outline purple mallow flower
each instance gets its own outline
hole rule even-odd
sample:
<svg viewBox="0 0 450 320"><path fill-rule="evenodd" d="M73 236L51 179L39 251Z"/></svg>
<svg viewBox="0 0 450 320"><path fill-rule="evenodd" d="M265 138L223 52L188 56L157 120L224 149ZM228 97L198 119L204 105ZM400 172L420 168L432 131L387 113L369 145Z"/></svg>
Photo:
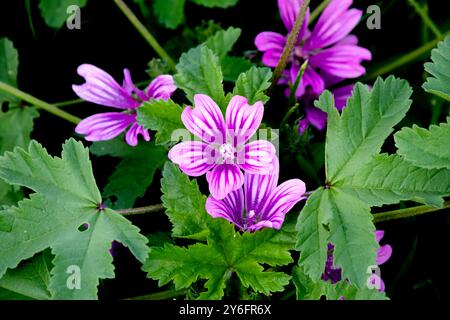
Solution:
<svg viewBox="0 0 450 320"><path fill-rule="evenodd" d="M169 153L169 159L178 164L183 172L191 176L200 176L206 173L210 192L217 199L223 199L231 192L240 188L244 182L244 176L241 169L249 173L270 174L273 170L272 161L276 154L276 150L272 143L264 140L248 141L259 127L263 116L264 108L262 102L257 102L253 105L249 105L247 99L241 96L234 96L230 101L227 108L225 120L219 107L209 96L197 93L194 97L194 110L188 105L184 110L181 117L183 123L188 130L203 141L185 141L174 146Z"/></svg>
<svg viewBox="0 0 450 320"><path fill-rule="evenodd" d="M136 118L136 109L140 106L143 101L147 101L151 99L158 99L168 100L176 89L171 75L161 75L155 78L144 91L138 89L134 84L128 69L124 69L124 79L122 87L109 74L99 68L89 64L83 64L78 67L77 71L79 75L85 78L86 82L81 85L73 85L72 88L79 97L87 101L101 105L123 110L123 112L108 112L93 115L81 121L75 129L77 133L86 135L86 140L91 141L109 140L114 138L128 129L125 138L127 143L132 146L136 146L138 142L138 134L142 135L145 141L149 141L150 137L148 131L137 123Z"/></svg>
<svg viewBox="0 0 450 320"><path fill-rule="evenodd" d="M299 201L306 198L304 195L306 190L304 182L298 179L293 179L286 181L278 186L279 168L278 158L275 156L273 163L273 173L270 175L253 174L246 172L244 176L244 183L243 187L231 192L222 200L218 200L210 196L206 202L206 210L213 218L223 218L233 223L241 230L246 231L253 232L262 228L269 228L280 229L284 220L286 214Z"/></svg>
<svg viewBox="0 0 450 320"><path fill-rule="evenodd" d="M328 254L325 269L325 271L322 275L322 279L325 281L331 281L332 284L338 282L342 279L341 270L342 269L333 265L333 254L334 246L330 243L328 246ZM392 247L387 244L379 247L377 253L376 264L379 265L383 264L391 257L392 253ZM370 283L375 286L377 284L380 291L385 291L385 285L381 278L376 274L372 274L370 277ZM380 230L375 230L375 237L377 242L380 242L384 235L384 231Z"/></svg>
<svg viewBox="0 0 450 320"><path fill-rule="evenodd" d="M353 0L332 0L322 13L312 31L308 29L309 12L307 13L296 44L289 59L288 70L285 70L283 76L280 80L281 84L295 83L301 64L308 59L308 65L295 93L297 98L305 97L310 102L319 96L325 89L336 84L345 79L355 78L365 74L365 69L361 64L363 60L371 60L371 52L357 45L358 40L356 36L349 34L358 23L363 12L356 9L349 9ZM258 49L263 52L262 62L269 67L275 67L279 61L288 36L273 32L262 32L255 38L255 44ZM282 20L287 30L287 35L291 31L300 8L301 0L278 0L278 6ZM305 102L306 119L300 123L299 130L302 133L310 123L318 129L324 129L326 122L326 114L313 107L312 103ZM336 106L342 108L350 94L352 86L347 86L333 90L336 101ZM285 92L289 96L289 88Z"/></svg>

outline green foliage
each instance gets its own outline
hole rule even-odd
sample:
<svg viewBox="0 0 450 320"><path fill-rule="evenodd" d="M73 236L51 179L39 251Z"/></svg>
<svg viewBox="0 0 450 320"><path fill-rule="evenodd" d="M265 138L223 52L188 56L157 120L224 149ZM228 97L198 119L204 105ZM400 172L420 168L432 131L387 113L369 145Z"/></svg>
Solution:
<svg viewBox="0 0 450 320"><path fill-rule="evenodd" d="M48 290L48 286L50 282L50 255L48 251L44 251L43 253L39 253L16 269L10 270L0 279L0 299L21 300L35 299L44 300L50 299L50 294Z"/></svg>
<svg viewBox="0 0 450 320"><path fill-rule="evenodd" d="M171 100L166 101L162 100L149 100L151 101L144 102L142 106L137 109L137 120L139 124L150 130L156 130L157 132L155 136L157 145L177 143L179 137L173 137L174 132L175 130L185 128L181 121L182 108Z"/></svg>
<svg viewBox="0 0 450 320"><path fill-rule="evenodd" d="M226 56L221 60L223 75L225 81L236 82L240 74L245 72L250 69L254 65L247 59L242 57Z"/></svg>
<svg viewBox="0 0 450 320"><path fill-rule="evenodd" d="M175 29L184 22L185 18L184 8L186 0L155 0L153 6L153 10L156 16L157 16L158 22L167 28ZM239 0L190 0L197 4L211 8L217 7L220 8L226 8L235 5Z"/></svg>
<svg viewBox="0 0 450 320"><path fill-rule="evenodd" d="M220 107L224 108L224 102L225 100L223 86L222 87L223 76L218 56L210 49L205 45L201 45L201 46L191 49L180 57L179 63L176 65L177 72L174 76L175 84L186 93L188 99L193 103L193 95L201 93L210 96Z"/></svg>
<svg viewBox="0 0 450 320"><path fill-rule="evenodd" d="M7 269L15 268L20 262L47 248L51 248L55 256L49 286L52 298L61 299L95 299L97 295L97 287L100 278L114 278L114 269L109 251L112 241L116 240L129 248L136 258L143 262L148 254L147 239L139 234L139 229L122 216L110 209L99 209L102 200L94 179L87 149L80 143L70 138L63 146L62 157L51 157L41 145L34 141L29 144L28 151L18 147L12 152L7 152L0 160L0 177L10 183L28 187L36 192L27 199L18 203L17 207L10 207L0 213L0 276L4 275ZM79 290L69 289L67 285L68 276L67 271L70 266L79 266L81 286Z"/></svg>
<svg viewBox="0 0 450 320"><path fill-rule="evenodd" d="M156 15L159 23L170 29L174 29L180 25L184 20L184 10L185 0L155 0L153 8Z"/></svg>
<svg viewBox="0 0 450 320"><path fill-rule="evenodd" d="M152 279L159 280L160 287L173 280L176 289L188 288L200 278L209 280L204 284L207 291L200 294L199 299L222 299L227 281L231 278L232 271L236 273L243 286L267 295L271 292L282 291L284 286L288 284L290 277L282 272L264 270L262 263L273 267L290 263L292 259L288 251L292 246L292 242L283 242L283 233L272 230L266 230L253 234L246 233L242 235L235 232L230 224L223 220L216 220L211 225L207 244L199 243L191 245L185 248L172 245L166 245L162 248L152 248L148 259L143 269L147 272Z"/></svg>
<svg viewBox="0 0 450 320"><path fill-rule="evenodd" d="M64 24L68 16L66 11L68 7L72 5L76 5L80 7L84 7L88 0L40 0L39 7L41 11L41 14L45 21L48 26L54 28L61 28Z"/></svg>
<svg viewBox="0 0 450 320"><path fill-rule="evenodd" d="M18 57L18 53L13 44L9 39L5 38L0 38L0 81L8 84L14 87L17 87L17 73L19 61ZM8 101L13 102L17 102L17 98L6 93L0 92L0 107L3 102Z"/></svg>
<svg viewBox="0 0 450 320"><path fill-rule="evenodd" d="M177 166L170 162L165 163L163 173L163 179L161 179L161 190L163 194L161 198L167 214L173 225L172 235L175 237L182 237L201 240L204 240L208 232L205 220L207 216L205 208L206 197L200 193L196 180L191 180L179 170Z"/></svg>
<svg viewBox="0 0 450 320"><path fill-rule="evenodd" d="M233 226L228 222L222 219L213 219L205 211L205 197L201 194L195 181L190 181L188 177L182 174L176 166L167 162L163 171L162 188L163 194L162 198L167 214L174 226L173 235L177 237L183 237L202 240L206 239L206 243L197 243L184 248L170 244L151 248L149 257L142 270L147 271L149 277L158 281L161 286L173 281L177 290L189 287L199 279L206 279L205 290L199 295L198 299L219 299L223 297L225 287L234 271L243 286L267 295L271 292L280 291L288 284L290 277L282 272L265 270L261 263L273 267L289 264L292 260L289 251L294 245L294 230L293 225L286 224L281 231L271 230L265 230L251 234L247 233L241 234L235 232Z"/></svg>
<svg viewBox="0 0 450 320"><path fill-rule="evenodd" d="M433 49L431 54L431 58L432 62L425 63L424 67L426 71L434 77L428 77L426 82L423 85L423 89L428 92L432 93L450 102L450 35L448 35L443 41L439 42L437 48Z"/></svg>
<svg viewBox="0 0 450 320"><path fill-rule="evenodd" d="M223 8L227 8L235 5L239 0L191 0L195 3L206 7L212 8L215 7Z"/></svg>
<svg viewBox="0 0 450 320"><path fill-rule="evenodd" d="M314 281L304 273L300 267L294 267L292 277L294 283L296 287L296 296L298 300L318 300L325 296L329 300L386 300L387 298L384 292L381 292L375 289L370 289L366 287L361 289L359 289L354 286L350 285L344 280L334 284L328 281L318 280L319 281Z"/></svg>
<svg viewBox="0 0 450 320"><path fill-rule="evenodd" d="M398 148L397 152L409 162L416 166L431 169L438 169L443 168L450 169L450 148L443 146L448 146L450 143L450 117L447 118L447 123L442 123L438 126L434 125L430 126L429 130L419 127L415 125L411 128L404 128L395 134L395 143Z"/></svg>
<svg viewBox="0 0 450 320"><path fill-rule="evenodd" d="M8 110L4 112L0 109L0 155L7 151L11 151L15 146L24 147L28 146L30 139L30 135L33 129L34 119L40 115L35 108L19 106L19 100L13 96L6 94L0 93L0 107L4 102L8 103ZM19 63L17 50L14 48L13 43L6 38L0 38L0 81L4 82L15 87L17 86L17 72ZM11 205L23 198L20 188L16 186L11 186L0 180L0 205Z"/></svg>
<svg viewBox="0 0 450 320"><path fill-rule="evenodd" d="M271 83L272 71L268 68L253 67L241 74L240 74L236 82L235 87L233 91L233 95L240 95L246 97L249 101L250 105L258 101L265 103L269 100L268 96L264 94L264 91L269 88Z"/></svg>
<svg viewBox="0 0 450 320"><path fill-rule="evenodd" d="M122 137L121 138L107 141L95 142L90 149L92 153L100 156L105 154L109 154L115 157L119 157L122 159L113 174L108 178L108 182L103 192L103 198L117 197L117 201L112 201L115 208L119 208L123 209L133 207L137 198L143 197L147 189L152 183L156 170L161 169L167 157L167 152L165 148L158 146L152 141L148 143L141 143L135 147L131 147L125 143Z"/></svg>
<svg viewBox="0 0 450 320"><path fill-rule="evenodd" d="M364 288L367 278L366 270L368 266L375 264L376 250L378 246L373 233L375 229L370 212L370 206L397 203L402 200L414 200L438 206L442 205L442 197L450 193L450 172L446 170L430 170L417 168L406 162L396 155L391 156L378 154L384 141L393 130L393 126L401 120L409 108L411 91L406 81L400 80L391 76L385 80L377 79L372 90L360 84L356 85L352 95L341 114L335 109L333 96L328 92L323 93L316 105L328 113L328 123L325 154L327 185L318 189L310 196L298 219L297 228L298 234L297 249L301 252L299 264L307 275L316 283L324 270L327 254L327 244L331 242L335 245L334 254L334 264L342 268L342 277L349 280L351 285L360 289Z"/></svg>
<svg viewBox="0 0 450 320"><path fill-rule="evenodd" d="M206 40L205 45L215 53L216 53L219 59L223 59L231 50L233 46L241 35L241 29L232 27L231 27L226 30L221 30L217 31L214 35Z"/></svg>
<svg viewBox="0 0 450 320"><path fill-rule="evenodd" d="M335 107L332 95L328 92L323 93L316 105L328 114L328 125L326 145L326 177L328 182L335 182L358 169L363 167L370 161L372 156L378 153L385 140L393 131L393 126L399 122L405 115L411 104L410 96L412 91L407 82L390 76L385 80L377 79L372 90L366 86L359 83L356 84L353 93L341 115Z"/></svg>

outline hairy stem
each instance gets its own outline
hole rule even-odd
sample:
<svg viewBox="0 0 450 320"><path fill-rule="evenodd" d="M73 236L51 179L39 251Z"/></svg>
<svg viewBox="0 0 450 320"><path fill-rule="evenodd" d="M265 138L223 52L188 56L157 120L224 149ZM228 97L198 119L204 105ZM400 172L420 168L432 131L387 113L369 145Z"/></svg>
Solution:
<svg viewBox="0 0 450 320"><path fill-rule="evenodd" d="M173 70L175 70L175 63L165 50L161 46L156 39L148 30L138 19L136 16L124 2L123 0L114 0L114 1L120 9L133 25L142 36L161 58L166 61L169 67Z"/></svg>
<svg viewBox="0 0 450 320"><path fill-rule="evenodd" d="M417 14L419 14L423 21L426 26L434 33L436 37L442 37L442 33L436 25L431 19L428 14L426 10L419 5L415 0L408 0L409 5L413 7Z"/></svg>
<svg viewBox="0 0 450 320"><path fill-rule="evenodd" d="M436 212L450 207L450 201L446 201L441 208L437 208L433 206L423 205L409 208L401 209L380 213L373 214L374 220L375 223L392 220L397 219L405 218L432 212Z"/></svg>
<svg viewBox="0 0 450 320"><path fill-rule="evenodd" d="M179 290L170 289L170 290L163 291L146 295L134 297L126 299L124 300L165 300L181 296L186 294L188 291L187 289Z"/></svg>
<svg viewBox="0 0 450 320"><path fill-rule="evenodd" d="M46 111L55 115L72 123L77 124L81 121L81 119L64 111L59 109L55 106L41 100L10 85L0 81L0 91L10 94L39 108L46 110Z"/></svg>
<svg viewBox="0 0 450 320"><path fill-rule="evenodd" d="M283 72L286 67L288 60L298 38L299 32L303 23L306 13L306 11L310 1L306 0L301 2L302 3L298 14L295 21L293 28L290 33L288 37L287 42L283 50L282 54L274 71L271 85L267 91L268 95L270 95L274 87L278 82Z"/></svg>
<svg viewBox="0 0 450 320"><path fill-rule="evenodd" d="M370 72L364 77L360 81L364 82L365 81L374 79L377 77L393 71L393 70L397 69L402 66L412 62L419 58L428 52L436 46L438 42L442 40L448 32L442 36L437 38L410 52L402 55L390 62L381 63L380 67Z"/></svg>
<svg viewBox="0 0 450 320"><path fill-rule="evenodd" d="M157 205L152 205L143 207L133 208L128 209L114 210L117 212L125 216L142 214L159 212L164 210L164 206L161 204L155 204Z"/></svg>
<svg viewBox="0 0 450 320"><path fill-rule="evenodd" d="M316 20L321 13L328 5L331 1L332 0L323 0L314 10L310 15L308 24L310 24Z"/></svg>

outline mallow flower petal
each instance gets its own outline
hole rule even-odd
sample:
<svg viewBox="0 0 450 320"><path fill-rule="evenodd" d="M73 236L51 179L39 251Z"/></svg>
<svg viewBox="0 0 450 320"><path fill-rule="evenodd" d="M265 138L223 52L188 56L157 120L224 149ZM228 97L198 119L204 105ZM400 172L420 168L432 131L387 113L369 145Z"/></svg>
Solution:
<svg viewBox="0 0 450 320"><path fill-rule="evenodd" d="M132 125L128 130L125 136L126 141L129 145L135 147L138 143L138 134L142 135L145 141L150 141L150 137L147 130L141 126L136 122L132 124Z"/></svg>
<svg viewBox="0 0 450 320"><path fill-rule="evenodd" d="M355 28L362 16L362 11L355 9L349 9L352 3L352 0L333 0L325 9L319 18L317 23L310 36L305 44L305 50L312 50L326 47L336 43L343 39Z"/></svg>
<svg viewBox="0 0 450 320"><path fill-rule="evenodd" d="M245 173L244 178L244 189L246 212L254 211L255 212L260 212L261 207L264 203L266 198L270 195L273 189L277 186L279 174L279 162L277 157L275 156L272 162L273 170L271 174L253 174Z"/></svg>
<svg viewBox="0 0 450 320"><path fill-rule="evenodd" d="M168 100L176 89L173 79L172 75L159 75L151 82L145 91L150 98L157 99Z"/></svg>
<svg viewBox="0 0 450 320"><path fill-rule="evenodd" d="M206 178L208 182L211 195L216 199L221 200L225 198L229 193L238 189L242 187L244 180L244 176L240 169L237 165L231 164L221 164L215 166L214 169L206 174Z"/></svg>
<svg viewBox="0 0 450 320"><path fill-rule="evenodd" d="M194 97L194 106L193 110L189 105L185 108L181 116L181 119L186 128L193 134L204 141L208 143L222 144L226 142L226 128L224 119L221 110L213 100L208 96L204 94L196 94Z"/></svg>
<svg viewBox="0 0 450 320"><path fill-rule="evenodd" d="M263 103L259 101L252 105L249 105L247 98L240 96L234 96L229 103L226 112L226 116L227 136L231 139L233 146L238 146L243 144L250 139L259 127L261 123L264 111Z"/></svg>
<svg viewBox="0 0 450 320"><path fill-rule="evenodd" d="M77 71L80 76L84 77L86 82L81 85L73 85L72 88L79 97L87 101L101 105L123 109L135 108L139 106L139 102L138 102L106 72L99 68L89 64L83 64L78 67Z"/></svg>
<svg viewBox="0 0 450 320"><path fill-rule="evenodd" d="M339 45L324 50L310 57L310 65L316 68L318 68L332 75L343 78L353 78L361 76L365 73L365 68L361 64L362 60L371 60L371 53L366 49L358 46L350 45Z"/></svg>
<svg viewBox="0 0 450 320"><path fill-rule="evenodd" d="M200 141L186 141L178 144L171 148L168 154L168 158L174 163L179 165L180 169L187 175L196 177L204 174L213 168L215 164L215 157L214 150L207 144Z"/></svg>
<svg viewBox="0 0 450 320"><path fill-rule="evenodd" d="M272 191L265 201L264 205L261 210L261 221L267 220L272 222L272 227L279 230L284 220L285 214L291 210L293 206L301 200L305 198L306 187L304 182L298 179L292 179L287 181L286 181L274 189Z"/></svg>
<svg viewBox="0 0 450 320"><path fill-rule="evenodd" d="M238 189L228 194L223 200L218 200L211 196L208 197L206 203L205 207L207 212L214 218L223 218L234 224L239 228L243 229L244 228L242 219L243 215L244 204L244 200L242 188Z"/></svg>
<svg viewBox="0 0 450 320"><path fill-rule="evenodd" d="M281 18L289 34L293 27L301 6L302 0L278 0L278 6ZM299 33L299 39L303 39L309 20L309 7L306 14L305 19Z"/></svg>
<svg viewBox="0 0 450 320"><path fill-rule="evenodd" d="M94 141L109 140L114 138L126 130L127 127L135 121L135 115L126 114L115 112L108 113L104 113L96 114L85 119L80 122L75 129L76 132L80 134L86 135L86 140L90 141Z"/></svg>
<svg viewBox="0 0 450 320"><path fill-rule="evenodd" d="M264 140L255 140L245 145L242 151L238 152L237 157L237 162L242 169L247 173L252 174L269 174L273 171L273 167L272 163L276 154L276 150L274 146L271 142Z"/></svg>
<svg viewBox="0 0 450 320"><path fill-rule="evenodd" d="M278 33L274 32L261 32L256 36L255 41L255 45L259 51L266 51L275 49L276 50L282 51L286 43L286 37Z"/></svg>
<svg viewBox="0 0 450 320"><path fill-rule="evenodd" d="M391 257L392 253L392 248L390 245L386 244L387 245L380 246L380 247L377 252L377 259L376 261L377 265L380 265L384 263Z"/></svg>

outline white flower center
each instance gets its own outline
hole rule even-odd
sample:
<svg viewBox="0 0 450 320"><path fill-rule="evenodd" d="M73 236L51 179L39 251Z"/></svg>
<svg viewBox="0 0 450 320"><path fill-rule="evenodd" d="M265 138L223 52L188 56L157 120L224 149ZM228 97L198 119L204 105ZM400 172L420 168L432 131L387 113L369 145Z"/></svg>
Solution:
<svg viewBox="0 0 450 320"><path fill-rule="evenodd" d="M254 210L250 210L248 214L248 218L253 218L255 215L256 214Z"/></svg>
<svg viewBox="0 0 450 320"><path fill-rule="evenodd" d="M219 153L225 162L228 162L233 160L235 156L234 155L234 149L232 145L227 143L226 144L222 144L219 148Z"/></svg>

